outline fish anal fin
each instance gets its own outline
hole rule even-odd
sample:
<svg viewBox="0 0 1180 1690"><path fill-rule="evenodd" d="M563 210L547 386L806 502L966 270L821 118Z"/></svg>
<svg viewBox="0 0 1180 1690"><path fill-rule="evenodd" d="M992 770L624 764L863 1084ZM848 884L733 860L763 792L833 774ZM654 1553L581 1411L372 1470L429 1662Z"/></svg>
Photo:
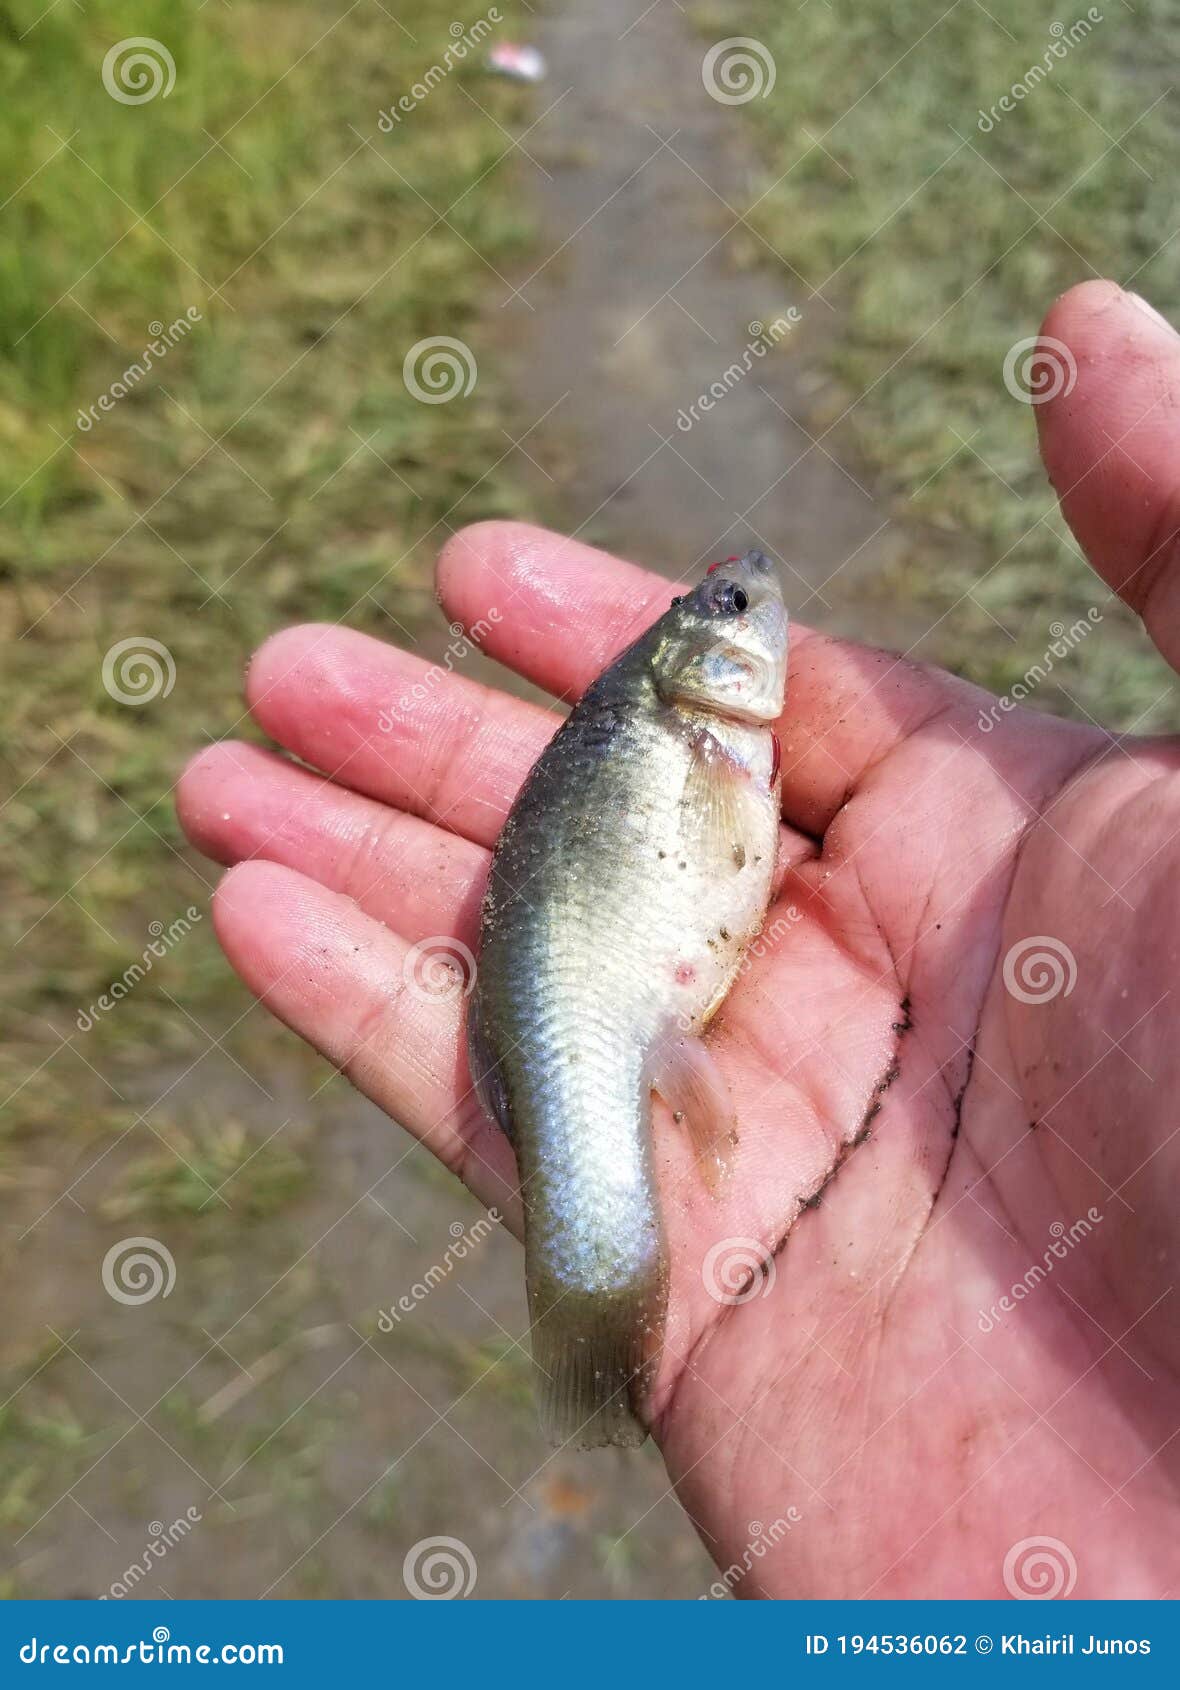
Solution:
<svg viewBox="0 0 1180 1690"><path fill-rule="evenodd" d="M674 1121L687 1132L706 1186L715 1196L731 1172L738 1136L732 1099L726 1082L706 1044L698 1038L687 1036L665 1039L654 1051L650 1066L650 1088L662 1098L672 1112Z"/></svg>

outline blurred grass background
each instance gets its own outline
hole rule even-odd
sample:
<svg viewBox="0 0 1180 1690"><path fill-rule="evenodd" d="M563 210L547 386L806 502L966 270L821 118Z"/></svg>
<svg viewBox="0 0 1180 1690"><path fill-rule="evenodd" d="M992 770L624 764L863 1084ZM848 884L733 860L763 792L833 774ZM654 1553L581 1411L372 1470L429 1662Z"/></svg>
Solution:
<svg viewBox="0 0 1180 1690"><path fill-rule="evenodd" d="M106 1547L60 1493L102 1461L127 1413L87 1368L133 1380L136 1413L158 1398L161 1434L125 1466L101 1465L84 1498L129 1554L169 1485L176 1512L203 1494L186 1463L231 1487L233 1505L207 1501L221 1549L188 1573L184 1594L252 1594L301 1554L292 1594L392 1595L391 1545L446 1526L446 1449L379 1482L321 1549L318 1537L372 1478L373 1452L402 1446L425 1391L464 1392L480 1446L515 1473L512 1450L535 1436L521 1353L448 1291L371 1366L370 1389L317 1398L320 1354L373 1337L355 1329L357 1250L333 1236L312 1262L301 1255L390 1156L374 1117L231 982L205 919L90 1033L74 1020L145 949L153 923L204 905L213 872L184 848L170 790L188 749L242 727L236 678L250 649L279 624L333 617L396 639L419 633L433 613L428 566L449 526L525 508L504 456L513 398L490 359L468 400L418 404L401 383L402 356L419 338L474 326L490 284L527 252L531 217L503 133L527 123L534 97L466 66L387 135L376 119L451 40L452 5L420 0L401 23L374 1L236 0L233 6L0 0L0 580L4 1005L0 1179L7 1214L0 1265L19 1293L0 1337L0 1523L14 1545L1 1564L7 1594L92 1594ZM787 9L755 0L693 9L701 39L754 33L775 53L776 96L743 107L761 235L783 256L790 297L817 286L837 311L801 354L815 366L813 427L871 477L908 540L867 601L842 605L843 626L872 637L876 605L913 604L934 627L921 651L1003 691L1046 649L1048 622L1082 614L1095 596L1030 449L1031 414L1003 391L1002 362L1060 289L1090 273L1112 274L1180 316L1172 226L1176 114L1167 79L1180 37L1173 0L1113 9L1032 98L985 135L975 121L1045 51L1049 21L1018 0L931 10L914 0ZM580 1532L593 1567L577 1594L658 1594L701 1573L684 1533L625 1535L644 1484L661 1489L651 1460L615 1476L632 1508L613 1512L560 1473L549 1476L544 1522L500 1556L503 1593L536 1588L564 1533ZM1127 617L1112 608L1087 660L1036 702L1159 727L1160 670ZM129 1231L167 1236L187 1297L143 1310L132 1337L97 1282L103 1248ZM411 1156L413 1244L367 1247L394 1294L473 1208L423 1156ZM163 641L176 664L175 687L146 710L121 707L102 686L104 652L131 635ZM106 49L130 35L165 41L178 69L173 93L139 107L111 100L100 79ZM87 432L74 419L187 307L202 316L137 388ZM252 1374L218 1352L183 1371L229 1323ZM504 2L505 34L534 29L530 10ZM774 264L752 239L747 262Z"/></svg>
<svg viewBox="0 0 1180 1690"><path fill-rule="evenodd" d="M932 6L913 0L855 6L784 7L762 0L753 6L701 6L693 20L708 38L737 30L757 36L774 53L775 94L742 107L758 129L769 169L753 222L801 280L836 308L823 359L835 379L810 421L817 432L840 422L838 439L860 457L914 536L905 558L878 584L881 601L906 602L936 625L920 651L1003 693L1045 652L1050 620L1070 624L1096 600L1092 576L1068 533L1031 442L1032 412L1005 393L1002 365L1013 343L1035 334L1051 300L1066 287L1092 276L1111 276L1180 322L1174 168L1180 124L1173 78L1180 42L1180 8L1171 0L1054 9L1017 0ZM1155 707L1167 673L1145 648L1135 618L1113 606L1101 641L1067 676L1068 695L1051 683L1033 704L1152 731L1176 724L1174 711ZM999 99L1064 41L1064 50L996 122L989 115Z"/></svg>
<svg viewBox="0 0 1180 1690"><path fill-rule="evenodd" d="M252 647L274 627L298 618L341 618L390 635L419 626L432 607L428 570L446 523L513 509L503 456L493 371L483 372L470 399L448 406L418 404L401 383L403 353L422 336L464 332L490 275L520 250L528 229L495 169L507 143L473 102L430 99L386 136L377 114L450 44L451 8L425 0L415 8L414 39L368 1L344 17L324 4L245 0L228 11L154 4L45 8L31 1L0 6L5 205L0 267L0 569L3 575L6 863L16 890L4 907L13 1084L147 941L147 921L179 914L202 888L182 861L170 793L185 747L231 730L241 713L234 678ZM116 640L137 635L164 641L176 664L175 689L144 712L120 706L102 687L102 656ZM121 105L106 94L99 71L108 45L134 33L164 40L178 67L174 92L144 105ZM192 306L202 319L87 433L74 423L151 341L150 324L173 321ZM160 998L150 979L122 1008L117 1040L192 1047L181 1017L159 1021ZM203 934L177 957L173 988L193 1011L227 991L211 942ZM21 1116L56 1122L80 1072L67 1058L22 1093ZM500 122L521 102L517 91L479 75L477 59L459 70ZM121 1118L102 1104L87 1129L98 1136Z"/></svg>

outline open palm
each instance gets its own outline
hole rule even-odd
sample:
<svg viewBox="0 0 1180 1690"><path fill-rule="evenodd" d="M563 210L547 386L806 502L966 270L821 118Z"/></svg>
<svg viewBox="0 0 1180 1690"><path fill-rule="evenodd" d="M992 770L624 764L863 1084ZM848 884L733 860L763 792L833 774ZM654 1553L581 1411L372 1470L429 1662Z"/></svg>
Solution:
<svg viewBox="0 0 1180 1690"><path fill-rule="evenodd" d="M710 1194L671 1119L656 1114L656 1152L674 1276L666 1348L649 1415L681 1498L734 1587L750 1595L992 1596L1019 1589L1101 1596L1164 1594L1180 1574L1175 1500L1180 1444L1180 1341L1171 1291L1180 1243L1172 978L1180 948L1180 913L1172 893L1180 820L1180 748L1012 711L949 676L796 628L782 743L784 825L776 896L762 937L708 1036L734 1095L740 1132L732 1181ZM441 935L473 947L491 847L519 785L557 723L552 715L341 628L300 627L271 638L252 663L247 689L253 716L279 743L330 778L242 744L218 745L192 763L180 789L183 824L202 850L236 866L219 887L214 912L225 952L249 986L502 1213L519 1217L512 1151L474 1102L463 1053L461 996L417 989L413 947ZM1077 387L1040 410L1046 460L1075 529L1107 583L1140 609L1165 657L1180 662L1180 568L1175 547L1180 340L1111 284L1087 284L1059 303L1045 328L1077 356ZM484 649L561 698L573 696L668 603L670 583L573 542L517 525L484 524L458 535L439 560L439 590L449 617L485 628Z"/></svg>

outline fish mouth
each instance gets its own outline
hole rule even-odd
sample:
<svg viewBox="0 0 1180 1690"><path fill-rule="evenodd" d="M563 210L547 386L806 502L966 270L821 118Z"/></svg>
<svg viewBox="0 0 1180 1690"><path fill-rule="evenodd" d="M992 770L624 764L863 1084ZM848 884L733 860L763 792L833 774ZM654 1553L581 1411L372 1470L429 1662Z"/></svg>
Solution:
<svg viewBox="0 0 1180 1690"><path fill-rule="evenodd" d="M758 548L751 548L739 555L734 555L710 564L705 573L710 575L719 570L734 566L742 568L761 578L777 579L778 573L778 565Z"/></svg>
<svg viewBox="0 0 1180 1690"><path fill-rule="evenodd" d="M778 559L773 559L759 549L751 549L732 561L744 570L749 577L781 600L785 599L784 584L784 567Z"/></svg>

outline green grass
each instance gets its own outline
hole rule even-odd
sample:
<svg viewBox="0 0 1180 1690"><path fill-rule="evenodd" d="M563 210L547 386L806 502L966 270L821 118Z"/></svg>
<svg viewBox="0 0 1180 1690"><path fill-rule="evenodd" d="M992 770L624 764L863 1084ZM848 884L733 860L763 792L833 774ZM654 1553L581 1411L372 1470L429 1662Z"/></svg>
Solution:
<svg viewBox="0 0 1180 1690"><path fill-rule="evenodd" d="M218 1204L220 1191L229 1190L236 1219L258 1220L284 1209L290 1200L307 1190L311 1175L305 1160L278 1137L257 1145L245 1123L200 1111L188 1130L174 1128L159 1147L131 1162L116 1191L100 1206L103 1217L115 1221L158 1222L176 1217L199 1217Z"/></svg>
<svg viewBox="0 0 1180 1690"><path fill-rule="evenodd" d="M275 1332L305 1328L328 1292L300 1255L324 1151L316 1136L339 1094L230 979L207 919L199 919L89 1031L75 1020L190 905L203 913L215 872L190 854L175 825L171 790L184 759L208 740L241 730L240 676L250 649L273 629L302 618L334 619L403 639L434 616L429 564L451 526L517 509L504 456L506 408L479 317L489 281L525 252L531 234L504 153L529 97L481 73L475 52L386 134L377 118L453 45L451 0L417 0L413 8L265 0L181 7L168 0L44 7L43 0L0 0L0 169L9 199L0 214L0 625L7 647L2 676L5 1048L0 1059L0 1187L16 1234L56 1203L16 1253L31 1315L8 1332L1 1360L17 1396L0 1426L0 1489L5 1527L25 1531L118 1430L120 1405L74 1359L56 1353L41 1321L58 1315L105 1373L102 1322L118 1323L96 1277L107 1241L129 1231L166 1236L202 1314L184 1340L190 1358L240 1315L250 1272L278 1285L265 1313ZM402 382L407 349L435 334L466 339L479 365L474 391L447 404L421 404ZM258 1485L308 1508L319 1454L342 1434L310 1418L258 1457ZM176 66L173 91L138 105L112 99L101 79L107 50L132 35L161 41ZM172 691L141 706L122 704L103 685L103 656L117 640L160 641L176 671ZM211 1078L238 1073L206 1036L229 1029L224 1048L250 1073L304 1075L294 1120L268 1141L283 1118L265 1096L203 1095ZM76 421L187 310L189 329L89 428ZM189 1068L193 1075L142 1120L139 1114ZM101 1157L78 1190L85 1216L61 1192ZM521 13L502 0L505 33Z"/></svg>
<svg viewBox="0 0 1180 1690"><path fill-rule="evenodd" d="M268 631L298 618L340 618L385 634L417 629L432 611L428 563L451 525L515 509L506 467L481 475L504 454L495 370L480 341L479 309L489 278L522 251L529 233L500 160L522 94L481 74L474 54L387 134L377 116L451 45L452 6L421 0L411 18L415 44L383 9L280 0L179 8L165 0L44 10L39 0L0 4L0 164L13 190L0 233L0 623L8 643L3 681L5 862L17 885L2 914L16 1037L6 1056L8 1086L19 1084L70 1033L89 1064L190 1061L206 1042L163 993L200 1018L203 1005L233 1008L208 923L177 945L91 1033L74 1034L74 1019L147 945L151 920L170 922L206 892L176 830L170 790L186 753L239 724L241 665ZM402 383L403 356L420 338L468 335L480 369L473 393L446 404L421 404ZM177 67L172 93L135 106L110 98L100 74L108 47L132 34L160 40ZM145 637L164 644L176 669L173 690L141 708L120 703L103 687L103 657L117 640ZM20 1092L8 1137L58 1121L87 1069L67 1053ZM190 329L88 430L75 423L142 353L157 325L191 310ZM128 1113L99 1085L86 1132L121 1127Z"/></svg>
<svg viewBox="0 0 1180 1690"><path fill-rule="evenodd" d="M892 501L891 514L907 527L905 559L878 583L880 596L918 604L931 621L946 616L922 650L1003 691L1047 648L1051 621L1071 622L1097 599L1093 578L1068 537L1036 454L1032 411L1004 390L1003 359L1016 341L1035 334L1049 302L1067 286L1098 273L1128 283L1180 321L1175 245L1174 161L1180 112L1169 86L1180 38L1180 16L1168 0L1099 7L1105 18L1054 62L1054 71L987 133L977 119L1044 57L1055 20L1069 28L1087 10L1005 0L932 7L917 0L860 6L783 7L761 0L755 6L705 5L694 20L713 39L738 32L759 37L774 54L778 76L772 96L742 106L766 152L766 194L754 215L757 227L791 267L783 274L789 297L804 308L833 381L813 420L835 430L827 445L860 458ZM1122 724L1165 725L1149 708L1166 683L1129 616L1112 609L1101 633L1061 677L1076 703L1051 686L1034 701L1068 711L1079 708Z"/></svg>

